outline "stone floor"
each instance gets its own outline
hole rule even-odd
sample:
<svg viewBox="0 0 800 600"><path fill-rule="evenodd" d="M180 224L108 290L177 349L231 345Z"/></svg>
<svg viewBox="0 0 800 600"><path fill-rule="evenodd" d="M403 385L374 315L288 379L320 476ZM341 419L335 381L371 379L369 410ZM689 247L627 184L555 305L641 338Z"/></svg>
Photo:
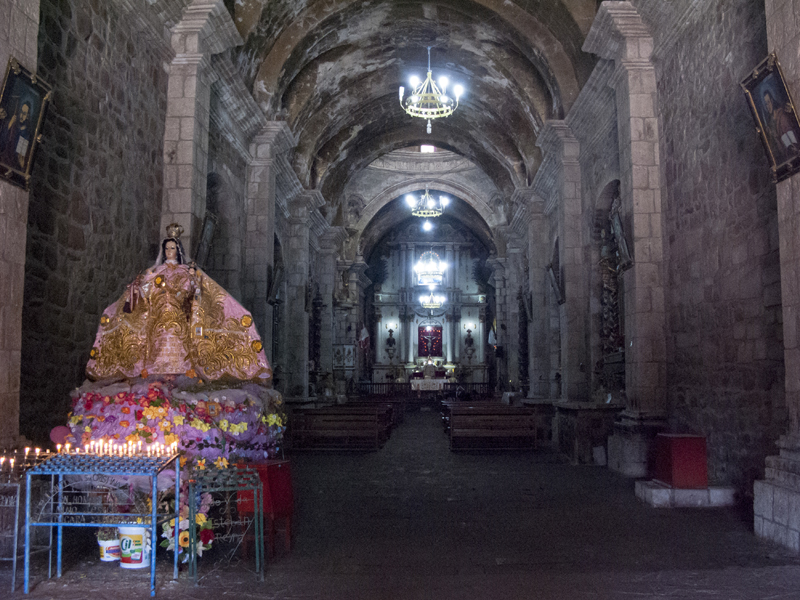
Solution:
<svg viewBox="0 0 800 600"><path fill-rule="evenodd" d="M252 562L223 563L210 554L202 558L198 588L185 575L173 582L168 559L159 557L157 596L165 598L261 598L278 600L485 599L638 599L653 598L721 600L800 598L800 557L754 538L749 517L732 509L655 509L636 500L633 481L615 475L603 468L570 466L551 452L450 453L435 412L411 412L381 451L370 453L308 453L292 455L296 507L294 545L290 554L280 544L262 583L252 572ZM38 565L32 579L31 599L123 599L148 597L148 571L125 571L113 564L98 562L89 549L70 551L62 579L47 580ZM10 587L10 566L0 563L0 599ZM12 597L24 597L19 589Z"/></svg>

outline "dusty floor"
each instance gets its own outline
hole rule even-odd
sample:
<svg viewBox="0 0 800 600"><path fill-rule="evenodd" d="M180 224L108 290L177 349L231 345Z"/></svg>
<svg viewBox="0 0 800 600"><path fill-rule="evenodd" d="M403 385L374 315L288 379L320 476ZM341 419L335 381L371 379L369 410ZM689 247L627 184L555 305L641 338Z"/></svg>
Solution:
<svg viewBox="0 0 800 600"><path fill-rule="evenodd" d="M228 563L211 554L201 558L199 587L184 574L174 582L166 555L159 555L156 596L167 598L261 598L278 600L337 599L612 599L677 598L713 600L800 599L800 557L755 538L748 517L735 510L654 509L635 500L632 482L602 468L570 466L551 453L451 453L435 412L411 412L379 453L304 453L291 456L296 500L294 546L288 554L278 538L276 556L268 563L263 583L252 572L253 560ZM64 577L47 580L41 565L34 568L30 598L91 599L148 598L149 571L124 571L113 563L99 563L90 548L76 542L65 561ZM0 564L0 599L10 588L10 562ZM21 568L15 597L23 597Z"/></svg>

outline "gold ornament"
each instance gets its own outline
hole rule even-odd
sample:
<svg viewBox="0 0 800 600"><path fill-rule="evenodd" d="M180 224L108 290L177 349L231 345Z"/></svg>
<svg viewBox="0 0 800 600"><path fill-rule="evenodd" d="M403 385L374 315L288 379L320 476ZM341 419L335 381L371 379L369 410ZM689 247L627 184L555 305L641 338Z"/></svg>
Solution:
<svg viewBox="0 0 800 600"><path fill-rule="evenodd" d="M105 326L106 324L107 326L110 321L109 317L106 315L102 315L100 321L101 325Z"/></svg>
<svg viewBox="0 0 800 600"><path fill-rule="evenodd" d="M176 223L171 223L166 227L167 237L176 239L180 237L184 231L183 227Z"/></svg>
<svg viewBox="0 0 800 600"><path fill-rule="evenodd" d="M98 349L95 347L93 347L90 352L90 357L91 359L95 359L97 357L98 353Z"/></svg>
<svg viewBox="0 0 800 600"><path fill-rule="evenodd" d="M250 327L250 326L253 322L252 316L248 315L244 315L241 319L241 325L244 327Z"/></svg>
<svg viewBox="0 0 800 600"><path fill-rule="evenodd" d="M261 351L263 347L263 346L262 342L258 340L254 340L251 344L252 349L257 353Z"/></svg>

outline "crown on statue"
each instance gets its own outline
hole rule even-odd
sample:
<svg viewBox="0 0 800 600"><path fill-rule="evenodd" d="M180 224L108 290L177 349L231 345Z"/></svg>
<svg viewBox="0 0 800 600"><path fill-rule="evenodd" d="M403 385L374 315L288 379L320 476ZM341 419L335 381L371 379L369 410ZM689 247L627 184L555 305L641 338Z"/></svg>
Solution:
<svg viewBox="0 0 800 600"><path fill-rule="evenodd" d="M183 227L176 223L171 223L166 228L167 238L173 238L177 239L181 236L184 231Z"/></svg>

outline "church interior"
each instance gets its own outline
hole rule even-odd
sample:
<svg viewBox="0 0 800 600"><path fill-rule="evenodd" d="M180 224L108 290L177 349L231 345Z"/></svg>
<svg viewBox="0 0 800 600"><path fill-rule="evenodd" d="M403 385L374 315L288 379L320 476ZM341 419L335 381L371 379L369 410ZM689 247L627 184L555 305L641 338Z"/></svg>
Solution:
<svg viewBox="0 0 800 600"><path fill-rule="evenodd" d="M800 552L800 182L799 126L791 97L800 93L800 0L373 0L0 0L0 64L19 65L51 93L31 111L37 134L7 155L16 105L1 105L0 209L0 448L49 443L51 429L68 422L71 391L83 383L101 314L157 257L166 226L178 223L187 255L251 314L286 409L346 402L364 390L477 390L513 404L534 406L548 415L544 443L576 465L598 465L631 480L651 477L657 435L698 436L705 442L708 483L728 490L750 517L754 537ZM783 81L775 101L763 91Z"/></svg>

